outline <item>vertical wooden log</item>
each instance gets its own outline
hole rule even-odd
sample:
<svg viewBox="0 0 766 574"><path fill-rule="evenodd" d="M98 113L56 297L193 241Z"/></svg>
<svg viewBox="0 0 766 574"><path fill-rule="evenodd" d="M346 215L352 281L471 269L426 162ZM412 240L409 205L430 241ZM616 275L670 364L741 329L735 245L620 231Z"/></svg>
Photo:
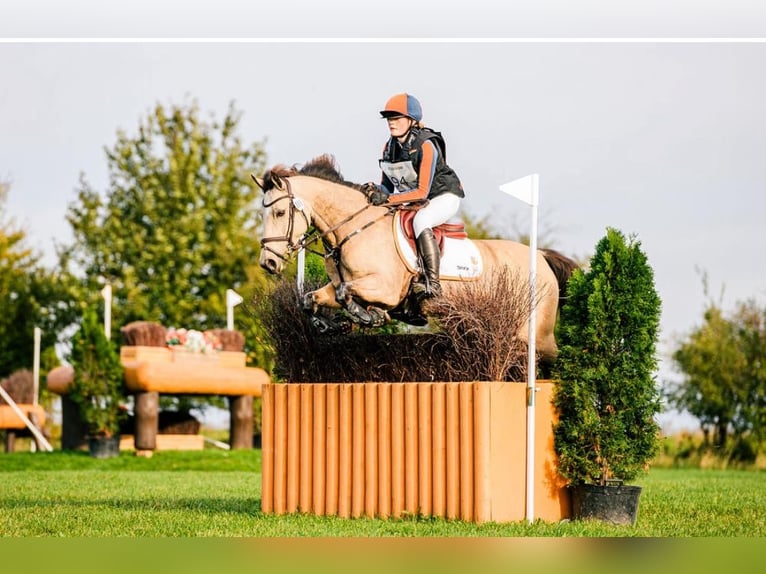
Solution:
<svg viewBox="0 0 766 574"><path fill-rule="evenodd" d="M391 387L391 515L398 518L403 514L405 507L405 440L404 393L405 384L393 383Z"/></svg>
<svg viewBox="0 0 766 574"><path fill-rule="evenodd" d="M366 437L365 403L366 387L364 383L352 383L352 407L353 411L352 420L352 492L351 515L356 518L361 517L364 512L366 495L365 482L365 453Z"/></svg>
<svg viewBox="0 0 766 574"><path fill-rule="evenodd" d="M446 518L453 520L460 516L460 423L459 396L459 383L446 383L446 434L445 438L446 442Z"/></svg>
<svg viewBox="0 0 766 574"><path fill-rule="evenodd" d="M314 419L313 432L313 495L313 513L317 515L324 515L326 511L325 499L326 477L326 453L325 449L326 437L326 384L313 384L313 415Z"/></svg>
<svg viewBox="0 0 766 574"><path fill-rule="evenodd" d="M460 518L465 521L473 521L474 515L474 430L473 416L474 412L473 401L474 383L459 383L460 418Z"/></svg>
<svg viewBox="0 0 766 574"><path fill-rule="evenodd" d="M378 383L365 383L366 387L365 400L365 515L370 518L374 518L377 512L378 492L378 443L377 438L378 428L378 411L377 407L378 397Z"/></svg>
<svg viewBox="0 0 766 574"><path fill-rule="evenodd" d="M14 453L15 451L16 431L11 429L7 429L5 437L5 453Z"/></svg>
<svg viewBox="0 0 766 574"><path fill-rule="evenodd" d="M273 397L274 405L274 475L273 479L274 487L274 514L284 514L286 510L287 464L287 384L279 384L274 387Z"/></svg>
<svg viewBox="0 0 766 574"><path fill-rule="evenodd" d="M339 384L326 384L326 427L325 456L326 460L325 515L337 515L338 511L339 449Z"/></svg>
<svg viewBox="0 0 766 574"><path fill-rule="evenodd" d="M273 512L273 484L274 462L274 402L273 395L274 383L263 384L261 392L262 418L262 481L261 504L262 512L267 514Z"/></svg>
<svg viewBox="0 0 766 574"><path fill-rule="evenodd" d="M443 383L437 383L432 386L432 483L432 516L446 517L446 424L445 395L446 388Z"/></svg>
<svg viewBox="0 0 766 574"><path fill-rule="evenodd" d="M313 507L313 410L313 386L309 384L300 384L301 405L300 410L300 451L301 455L299 477L300 487L299 506L301 511L307 513L311 512Z"/></svg>
<svg viewBox="0 0 766 574"><path fill-rule="evenodd" d="M405 426L404 430L405 452L404 468L405 478L405 511L411 515L416 515L419 510L419 459L418 455L419 437L418 402L418 385L414 383L404 383L404 408Z"/></svg>
<svg viewBox="0 0 766 574"><path fill-rule="evenodd" d="M391 383L381 383L378 387L378 491L378 516L385 518L390 516L391 512L391 399Z"/></svg>
<svg viewBox="0 0 766 574"><path fill-rule="evenodd" d="M425 516L430 516L432 512L432 496L433 492L432 483L433 478L432 455L432 424L431 383L419 383L418 388L418 432L419 442L418 446L419 458L419 512Z"/></svg>
<svg viewBox="0 0 766 574"><path fill-rule="evenodd" d="M489 417L490 413L490 387L488 383L479 382L474 384L474 454L475 476L475 520L479 523L491 521L491 438Z"/></svg>
<svg viewBox="0 0 766 574"><path fill-rule="evenodd" d="M230 422L230 446L233 450L253 448L253 431L254 427L253 406L253 396L249 395L243 395L241 396L229 396Z"/></svg>
<svg viewBox="0 0 766 574"><path fill-rule="evenodd" d="M158 432L159 416L159 393L155 391L148 392L138 392L135 397L135 435L134 442L136 451L148 450L152 451L156 449L156 436Z"/></svg>
<svg viewBox="0 0 766 574"><path fill-rule="evenodd" d="M353 410L352 395L353 387L349 384L344 384L340 386L339 409L339 433L338 456L339 475L338 480L338 516L345 518L351 517L352 497L353 434Z"/></svg>
<svg viewBox="0 0 766 574"><path fill-rule="evenodd" d="M299 480L300 464L300 386L296 384L287 384L287 395L287 461L286 512L291 513L297 512L299 505L300 484Z"/></svg>

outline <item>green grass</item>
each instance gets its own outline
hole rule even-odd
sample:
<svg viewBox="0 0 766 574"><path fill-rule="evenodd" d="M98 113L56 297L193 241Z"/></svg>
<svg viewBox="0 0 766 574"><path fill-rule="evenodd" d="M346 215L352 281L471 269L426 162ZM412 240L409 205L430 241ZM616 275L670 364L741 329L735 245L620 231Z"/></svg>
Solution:
<svg viewBox="0 0 766 574"><path fill-rule="evenodd" d="M762 471L678 469L655 468L636 483L643 486L636 526L615 526L594 521L489 523L479 524L420 517L397 519L345 519L304 515L264 515L260 510L260 451L206 451L156 453L150 460L125 453L114 459L94 459L86 453L20 453L0 455L0 532L2 537L333 537L675 537L762 537L766 535L766 474Z"/></svg>

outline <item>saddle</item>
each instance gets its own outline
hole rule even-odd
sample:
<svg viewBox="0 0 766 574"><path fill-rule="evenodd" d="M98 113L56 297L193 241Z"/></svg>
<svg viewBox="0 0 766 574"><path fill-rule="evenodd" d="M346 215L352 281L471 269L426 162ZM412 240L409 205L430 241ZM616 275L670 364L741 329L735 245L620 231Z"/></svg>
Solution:
<svg viewBox="0 0 766 574"><path fill-rule="evenodd" d="M463 221L457 222L446 222L438 226L433 228L434 236L439 246L441 252L444 248L444 241L445 237L450 237L456 239L467 239L468 236ZM417 254L417 250L412 223L417 210L413 209L400 209L400 220L403 231L408 242Z"/></svg>

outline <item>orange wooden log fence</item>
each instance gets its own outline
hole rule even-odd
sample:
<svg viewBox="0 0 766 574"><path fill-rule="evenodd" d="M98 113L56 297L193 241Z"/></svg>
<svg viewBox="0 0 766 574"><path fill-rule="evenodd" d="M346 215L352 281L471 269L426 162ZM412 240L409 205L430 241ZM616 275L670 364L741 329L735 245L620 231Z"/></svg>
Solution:
<svg viewBox="0 0 766 574"><path fill-rule="evenodd" d="M526 385L521 383L472 382L468 383L440 383L264 384L262 388L263 454L262 510L267 513L304 513L350 517L399 517L411 513L477 522L525 520L526 456ZM552 522L570 516L570 503L563 479L559 476L553 445L552 383L541 380L537 397L535 451L535 517Z"/></svg>

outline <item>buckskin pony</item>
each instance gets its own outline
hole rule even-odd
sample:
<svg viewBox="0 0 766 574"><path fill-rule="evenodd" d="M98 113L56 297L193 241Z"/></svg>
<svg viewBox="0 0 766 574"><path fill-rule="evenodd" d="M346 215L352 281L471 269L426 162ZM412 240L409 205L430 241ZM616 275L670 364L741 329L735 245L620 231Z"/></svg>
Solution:
<svg viewBox="0 0 766 574"><path fill-rule="evenodd" d="M400 209L369 204L361 185L345 181L332 156L325 154L308 162L300 168L275 165L260 178L253 174L252 178L263 191L263 236L261 243L260 265L271 274L280 274L295 254L320 241L330 282L318 289L304 294L302 304L320 331L337 331L343 326L317 312L322 308L344 310L352 322L364 327L383 325L393 318L413 324L424 324L424 318L410 294L411 283L419 271L414 253L406 238ZM478 240L445 238L440 272L444 297L467 281L488 280L496 270L507 268L525 278L529 278L530 254L528 245L508 240ZM554 331L560 299L570 275L577 266L573 260L553 250L540 249L537 256L535 293L536 345L541 358L555 358L557 352ZM526 342L528 337L528 323L516 335Z"/></svg>

